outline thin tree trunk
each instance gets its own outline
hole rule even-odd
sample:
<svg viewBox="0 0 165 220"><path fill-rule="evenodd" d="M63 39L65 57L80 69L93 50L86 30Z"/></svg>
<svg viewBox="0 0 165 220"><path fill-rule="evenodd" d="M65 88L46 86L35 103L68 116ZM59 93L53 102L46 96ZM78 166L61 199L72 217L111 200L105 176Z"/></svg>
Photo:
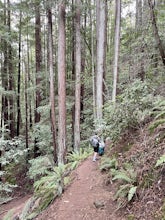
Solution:
<svg viewBox="0 0 165 220"><path fill-rule="evenodd" d="M106 35L106 29L105 31L106 23L106 1L104 0L97 0L97 7L96 5L97 11L97 21L96 19L97 24L96 25L97 31L96 35L97 39L97 53L96 51L97 56L96 60L97 64L96 69L96 113L99 124L103 117L103 79L105 67L105 63L104 59L105 57L105 53L106 47L105 49Z"/></svg>
<svg viewBox="0 0 165 220"><path fill-rule="evenodd" d="M113 77L113 86L112 101L115 102L116 100L117 90L118 74L118 65L119 55L120 39L120 27L121 11L121 4L120 0L116 0L116 6L115 23L115 41L114 56L114 60Z"/></svg>
<svg viewBox="0 0 165 220"><path fill-rule="evenodd" d="M50 98L51 116L51 123L53 139L54 158L54 161L57 162L57 147L56 140L57 136L56 133L56 123L55 106L55 99L54 84L54 80L53 63L53 46L52 29L52 13L50 8L47 9L48 28L48 53L49 57L48 61L49 67L50 85Z"/></svg>
<svg viewBox="0 0 165 220"><path fill-rule="evenodd" d="M19 42L18 57L19 58L18 65L18 70L17 85L17 136L19 136L20 132L21 113L20 108L20 87L21 71L21 34L22 30L21 28L22 12L20 12L19 30Z"/></svg>
<svg viewBox="0 0 165 220"><path fill-rule="evenodd" d="M13 91L14 88L13 83L14 83L13 76L14 71L13 67L13 63L12 46L10 41L8 44L8 62L9 66L8 64L9 81L9 90L12 91ZM13 138L14 138L15 134L14 123L15 123L14 116L14 103L13 96L12 94L9 98L9 121L10 133L10 137ZM10 2L9 0L7 1L8 9L8 25L7 23L8 27L9 35L11 38L11 17L10 6Z"/></svg>
<svg viewBox="0 0 165 220"><path fill-rule="evenodd" d="M28 77L27 75L28 79L28 87L32 86L31 85L30 69L30 50L29 43L28 26L27 28L27 71ZM29 126L31 129L33 125L32 108L32 102L31 98L32 100L32 95L30 94L29 94L28 98L29 96L28 102L29 112L28 116L29 114Z"/></svg>
<svg viewBox="0 0 165 220"><path fill-rule="evenodd" d="M59 6L59 27L58 46L58 105L59 109L58 132L58 164L63 164L65 163L66 147L66 89L65 62L65 46L66 42L65 37L65 4L60 3Z"/></svg>
<svg viewBox="0 0 165 220"><path fill-rule="evenodd" d="M29 140L28 135L28 129L29 131L28 127L29 129L28 122L28 91L27 93L28 85L28 64L25 63L25 119L26 117L25 124L25 134L26 144L26 148L27 150L29 146L28 143L28 138ZM27 155L26 162L28 162L28 157Z"/></svg>
<svg viewBox="0 0 165 220"><path fill-rule="evenodd" d="M75 27L74 22L75 24L74 19L74 11L75 9L74 4L74 0L72 0L72 15L73 13L72 20L72 80L74 83L75 79ZM75 104L73 104L72 107L72 134L74 134L74 130L75 118ZM72 135L72 143L73 143L72 145L74 151L74 135ZM74 87L72 91L72 96L74 96Z"/></svg>
<svg viewBox="0 0 165 220"><path fill-rule="evenodd" d="M35 124L39 123L40 121L40 114L37 110L39 109L37 109L40 105L42 99L41 98L41 84L41 65L42 59L41 52L42 54L41 47L41 29L40 12L40 3L38 2L36 2L35 9L35 47L36 65L36 99L35 116ZM36 157L40 155L38 146L37 145L37 138L35 138L34 153L34 157Z"/></svg>
<svg viewBox="0 0 165 220"><path fill-rule="evenodd" d="M77 0L76 3L76 13L75 17L76 39L76 57L75 70L76 74L75 85L75 116L74 133L74 151L79 151L80 143L80 106L81 98L80 100L81 92L81 41L80 24L80 0Z"/></svg>
<svg viewBox="0 0 165 220"><path fill-rule="evenodd" d="M92 83L93 99L93 112L94 122L96 119L96 81L95 66L95 58L94 43L94 25L93 23L94 11L92 8L90 11L90 18L91 34L91 57L92 73ZM91 2L91 6L93 6L94 2L92 0Z"/></svg>
<svg viewBox="0 0 165 220"><path fill-rule="evenodd" d="M3 39L2 42L2 47L4 59L2 67L2 86L6 92L8 89L8 73L7 69L8 65L8 56L7 43L5 39ZM1 123L1 129L3 124L4 124L5 128L8 129L9 129L8 122L9 117L8 110L8 100L6 96L6 95L3 94L2 97L2 106ZM4 3L5 7L4 8L4 26L7 26L7 21L6 23L7 18L6 11L6 0Z"/></svg>
<svg viewBox="0 0 165 220"><path fill-rule="evenodd" d="M154 5L153 5L151 0L148 0L149 7L150 9L150 13L152 25L153 30L155 39L157 46L159 49L160 55L163 63L165 66L165 50L159 35L156 21L154 9Z"/></svg>

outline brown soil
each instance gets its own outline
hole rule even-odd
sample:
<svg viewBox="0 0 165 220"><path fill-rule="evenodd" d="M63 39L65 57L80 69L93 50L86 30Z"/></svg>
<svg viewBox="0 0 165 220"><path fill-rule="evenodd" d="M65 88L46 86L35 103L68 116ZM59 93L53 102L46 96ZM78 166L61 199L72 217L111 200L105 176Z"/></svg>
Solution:
<svg viewBox="0 0 165 220"><path fill-rule="evenodd" d="M0 206L0 220L3 220L3 217L10 211L14 217L15 216L18 215L22 210L26 202L30 197L32 195L26 195L26 196L14 198L13 200L7 203Z"/></svg>
<svg viewBox="0 0 165 220"><path fill-rule="evenodd" d="M90 157L82 163L75 172L76 176L73 182L59 199L58 199L46 210L35 219L38 220L43 220L47 219L51 220L89 220L93 219L98 220L124 220L124 218L120 216L115 212L116 208L112 198L113 196L113 188L109 192L104 185L104 175L99 172L98 165L99 161L93 163L91 157Z"/></svg>
<svg viewBox="0 0 165 220"><path fill-rule="evenodd" d="M113 195L114 191L113 188L106 187L104 183L105 183L106 176L100 172L98 165L100 160L96 162L92 162L92 158L91 156L83 162L74 172L74 179L70 186L66 189L61 197L57 199L44 211L35 219L38 220L83 220L89 220L93 219L98 220L124 220L125 218L120 216L116 211L116 204L113 200ZM29 197L23 197L25 198L15 200L3 206L1 210L5 210L6 211L12 209L14 206L14 215L19 214L28 198ZM2 218L5 213L0 216Z"/></svg>

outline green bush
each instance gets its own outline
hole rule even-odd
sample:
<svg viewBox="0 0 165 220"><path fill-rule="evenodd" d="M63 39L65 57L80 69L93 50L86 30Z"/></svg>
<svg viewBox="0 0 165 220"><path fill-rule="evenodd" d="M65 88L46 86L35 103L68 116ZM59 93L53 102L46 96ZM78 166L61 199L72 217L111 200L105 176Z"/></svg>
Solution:
<svg viewBox="0 0 165 220"><path fill-rule="evenodd" d="M118 170L114 169L111 169L111 173L113 177L112 180L114 181L118 180L119 184L118 190L117 191L115 195L115 199L116 199L119 205L119 209L120 207L124 207L127 203L131 201L136 193L137 187L136 183L137 181L137 174L134 169L132 165L128 163L125 163L122 168Z"/></svg>
<svg viewBox="0 0 165 220"><path fill-rule="evenodd" d="M151 110L153 106L153 97L151 94L151 90L147 82L142 82L139 80L134 81L129 87L125 88L122 94L118 95L116 103L108 103L104 108L104 121L106 121L106 125L105 130L106 135L111 137L112 140L118 140L121 135L128 129L137 129L140 123L144 120L146 115L148 115Z"/></svg>

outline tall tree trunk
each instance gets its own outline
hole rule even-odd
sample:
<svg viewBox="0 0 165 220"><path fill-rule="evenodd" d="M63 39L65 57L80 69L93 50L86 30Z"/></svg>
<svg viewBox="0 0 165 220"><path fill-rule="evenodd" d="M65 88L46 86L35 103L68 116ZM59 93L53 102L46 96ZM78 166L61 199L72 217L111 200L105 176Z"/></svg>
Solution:
<svg viewBox="0 0 165 220"><path fill-rule="evenodd" d="M105 67L105 60L104 62L106 46L105 44L106 40L106 1L104 0L97 0L96 4L97 12L97 21L96 19L97 24L96 25L97 31L96 35L97 39L97 43L96 62L96 85L96 116L99 124L103 117L103 79Z"/></svg>
<svg viewBox="0 0 165 220"><path fill-rule="evenodd" d="M40 12L40 3L37 1L35 4L35 47L36 65L36 98L35 115L35 124L39 123L40 121L40 113L37 111L39 106L40 106L41 100L41 75L42 67L41 62L42 64L42 58L41 53L42 55L41 46L41 29ZM38 146L37 145L37 138L35 139L34 152L34 157L36 157L40 155Z"/></svg>
<svg viewBox="0 0 165 220"><path fill-rule="evenodd" d="M32 86L31 85L31 80L32 82L30 75L30 53L29 38L29 32L28 34L29 30L27 25L27 71L28 77L27 75L28 79L28 87ZM33 95L29 94L28 99L29 115L28 113L29 117L29 121L28 119L29 123L29 127L32 128L33 124L32 109L32 102L31 98L32 100L32 96Z"/></svg>
<svg viewBox="0 0 165 220"><path fill-rule="evenodd" d="M143 38L143 24L142 20L143 16L143 9L142 11L143 7L142 0L136 0L136 29L137 35L140 35L140 39L137 40L137 42L140 42L139 46L138 44L137 52L138 58L136 68L137 72L136 70L138 76L141 80L142 81L143 81L145 76L144 65L144 49L143 42L142 44L141 42Z"/></svg>
<svg viewBox="0 0 165 220"><path fill-rule="evenodd" d="M57 162L57 146L56 141L57 137L56 132L56 123L55 106L55 100L54 83L54 79L53 62L53 46L52 29L52 13L50 8L48 6L47 10L48 28L48 53L49 57L48 61L50 81L50 98L51 116L51 123L53 139L54 158L54 161ZM48 1L47 1L48 3L50 2Z"/></svg>
<svg viewBox="0 0 165 220"><path fill-rule="evenodd" d="M8 44L8 65L9 81L9 90L12 91L14 90L14 86L13 85L14 81L13 77L14 73L13 64L12 46L10 41ZM9 120L10 136L12 138L14 138L15 134L14 123L15 123L14 116L14 104L13 95L10 95L9 100ZM8 22L7 22L10 39L11 39L11 21L10 2L9 0L7 1L8 9Z"/></svg>
<svg viewBox="0 0 165 220"><path fill-rule="evenodd" d="M27 150L29 146L28 142L29 132L28 134L29 129L28 122L28 108L29 110L28 105L28 90L27 92L28 86L28 63L26 64L25 62L25 119L26 117L25 122L25 134L26 144L26 148ZM26 162L28 162L28 153L27 155Z"/></svg>
<svg viewBox="0 0 165 220"><path fill-rule="evenodd" d="M153 5L151 0L148 0L149 7L150 9L150 13L152 25L153 30L155 39L157 46L159 49L160 55L163 63L165 66L165 50L162 42L159 35L156 21L154 9L154 5Z"/></svg>
<svg viewBox="0 0 165 220"><path fill-rule="evenodd" d="M76 3L76 11L75 18L76 44L76 48L75 52L76 56L75 71L76 76L75 83L75 116L74 133L74 151L79 151L80 143L80 107L81 97L80 99L81 93L81 41L80 24L80 5L81 1L79 0L77 0Z"/></svg>
<svg viewBox="0 0 165 220"><path fill-rule="evenodd" d="M116 100L117 90L118 74L119 64L118 66L119 55L120 39L120 28L121 12L121 2L120 0L116 0L116 5L115 22L115 39L114 56L114 60L113 77L113 86L112 101L115 102Z"/></svg>
<svg viewBox="0 0 165 220"><path fill-rule="evenodd" d="M65 37L65 4L62 3L62 1L59 5L59 27L58 46L58 106L59 110L58 127L58 164L63 164L65 163L66 147L66 85L65 66L65 46L66 42Z"/></svg>
<svg viewBox="0 0 165 220"><path fill-rule="evenodd" d="M22 26L21 22L22 24L22 12L20 12L19 30L19 42L18 57L19 57L18 70L17 85L17 136L19 136L20 132L20 128L21 116L20 101L20 91L21 75L21 38Z"/></svg>
<svg viewBox="0 0 165 220"><path fill-rule="evenodd" d="M6 39L2 39L2 46L3 54L4 58L2 66L2 76L1 74L2 80L2 86L6 92L8 89L8 73L7 69L8 65L8 55L7 44ZM5 129L9 129L8 122L9 117L8 110L8 100L5 94L3 94L2 97L2 102L1 125L1 129L3 125L4 124ZM4 3L4 26L7 26L7 18L6 7L7 9L6 1Z"/></svg>
<svg viewBox="0 0 165 220"><path fill-rule="evenodd" d="M75 28L74 11L75 9L74 4L74 0L72 0L72 16L73 14L72 19L72 80L74 83L75 79ZM73 104L72 107L72 134L74 134L74 130L75 116L75 104ZM72 147L74 151L74 135L72 135ZM74 87L72 91L72 96L74 96L75 90L74 92Z"/></svg>
<svg viewBox="0 0 165 220"><path fill-rule="evenodd" d="M96 119L96 81L95 66L95 52L94 47L95 49L94 42L94 26L93 22L94 23L93 19L94 15L94 10L92 8L94 3L95 2L91 1L91 7L92 5L90 12L90 18L91 34L91 57L92 73L92 83L93 99L93 112L94 122Z"/></svg>

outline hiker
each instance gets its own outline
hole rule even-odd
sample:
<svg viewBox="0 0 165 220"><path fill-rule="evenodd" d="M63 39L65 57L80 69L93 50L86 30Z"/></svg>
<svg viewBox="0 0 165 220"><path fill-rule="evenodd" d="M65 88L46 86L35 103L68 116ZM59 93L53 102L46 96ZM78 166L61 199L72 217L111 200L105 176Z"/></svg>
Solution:
<svg viewBox="0 0 165 220"><path fill-rule="evenodd" d="M100 137L96 134L90 138L90 143L93 148L94 152L93 157L93 161L94 163L97 159L97 155L99 151L99 149Z"/></svg>

